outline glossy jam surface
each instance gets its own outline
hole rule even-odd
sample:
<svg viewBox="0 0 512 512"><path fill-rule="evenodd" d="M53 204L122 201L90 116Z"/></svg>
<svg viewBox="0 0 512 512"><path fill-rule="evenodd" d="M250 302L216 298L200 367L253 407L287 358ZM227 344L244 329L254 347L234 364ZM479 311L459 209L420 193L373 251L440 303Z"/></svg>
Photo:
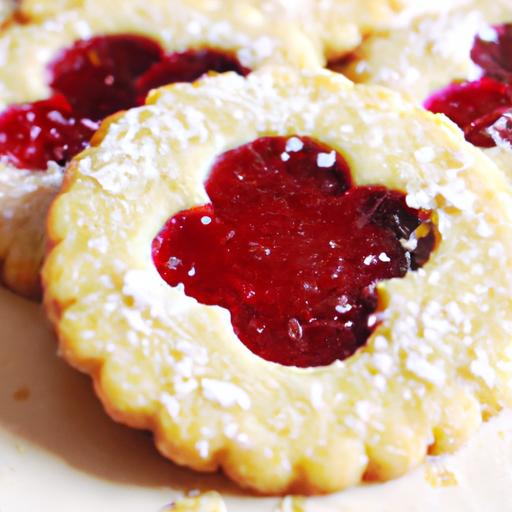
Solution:
<svg viewBox="0 0 512 512"><path fill-rule="evenodd" d="M471 58L482 70L484 75L508 83L512 83L512 23L493 26L490 32L485 39L480 35L476 36L471 52Z"/></svg>
<svg viewBox="0 0 512 512"><path fill-rule="evenodd" d="M49 162L55 162L62 166L86 147L88 142L98 127L98 123L85 118L80 119L75 116L68 101L62 95L56 95L49 99L33 103L12 106L0 115L0 155L13 165L20 168L34 169L46 169Z"/></svg>
<svg viewBox="0 0 512 512"><path fill-rule="evenodd" d="M483 78L477 81L453 84L431 96L425 103L425 108L436 113L444 113L462 129L467 140L480 147L492 147L496 144L489 132L489 128L508 110L512 107L512 88L508 85L489 78Z"/></svg>
<svg viewBox="0 0 512 512"><path fill-rule="evenodd" d="M118 111L142 104L150 89L179 81L193 81L209 71L234 71L245 75L250 71L242 67L236 58L218 51L209 49L193 50L181 53L165 54L159 44L145 37L133 35L109 35L78 41L60 53L49 65L50 86L53 96L47 100L19 105L13 105L0 114L0 157L17 167L32 170L45 170L51 160L63 165L87 146L91 136L102 119Z"/></svg>
<svg viewBox="0 0 512 512"><path fill-rule="evenodd" d="M477 146L487 148L492 147L501 142L508 143L512 142L512 127L510 121L510 112L512 108L512 23L492 27L485 39L480 35L476 37L471 52L471 59L482 69L482 78L478 80L469 82L453 83L430 97L425 103L426 108L437 113L444 113L458 125L464 132L466 139Z"/></svg>
<svg viewBox="0 0 512 512"><path fill-rule="evenodd" d="M135 81L152 66L163 58L164 52L158 43L141 36L112 35L96 37L88 40L77 41L73 46L63 51L49 66L51 77L50 86L54 91L59 92L67 98L78 116L100 120L118 111L135 106L137 95Z"/></svg>
<svg viewBox="0 0 512 512"><path fill-rule="evenodd" d="M379 305L375 283L384 279L400 277L424 264L434 247L435 237L428 213L407 208L404 193L377 186L354 186L348 166L341 156L327 147L306 137L270 137L260 139L225 153L216 162L205 185L211 203L178 213L169 220L153 242L153 259L160 274L169 285L184 284L186 294L205 304L223 306L230 311L234 330L242 342L253 352L265 359L283 364L304 367L326 365L350 356L365 343L376 324L373 314ZM412 253L404 248L405 241L415 240L419 238Z"/></svg>

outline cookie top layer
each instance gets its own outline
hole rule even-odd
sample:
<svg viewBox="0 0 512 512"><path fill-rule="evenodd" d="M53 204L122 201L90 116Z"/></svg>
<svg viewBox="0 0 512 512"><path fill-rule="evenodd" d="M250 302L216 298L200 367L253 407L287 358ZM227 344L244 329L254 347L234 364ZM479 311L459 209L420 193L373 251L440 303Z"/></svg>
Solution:
<svg viewBox="0 0 512 512"><path fill-rule="evenodd" d="M366 480L397 477L423 460L426 454L454 450L487 418L511 401L510 379L512 286L508 277L512 261L510 191L503 176L489 159L464 141L459 131L444 119L406 102L398 95L377 87L355 86L336 73L268 69L244 78L231 74L207 78L192 85L182 84L154 91L146 105L110 119L93 144L70 167L63 190L51 209L48 227L51 247L43 273L46 307L59 335L61 354L74 366L92 376L98 393L111 417L135 427L153 430L159 451L178 463L208 472L220 467L241 485L264 492L327 492ZM226 309L203 305L185 295L181 286L169 287L160 277L151 259L151 242L166 220L178 211L208 202L204 182L215 159L226 151L265 136L307 135L335 149L347 160L357 185L382 185L405 191L409 207L432 210L441 241L424 268L379 285L379 325L363 348L344 361L317 368L285 367L256 357L236 338Z"/></svg>

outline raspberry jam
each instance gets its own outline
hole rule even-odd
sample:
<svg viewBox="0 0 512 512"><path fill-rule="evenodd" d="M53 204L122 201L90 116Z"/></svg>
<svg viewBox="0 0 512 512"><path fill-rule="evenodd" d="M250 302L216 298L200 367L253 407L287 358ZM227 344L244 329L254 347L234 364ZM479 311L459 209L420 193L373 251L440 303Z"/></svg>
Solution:
<svg viewBox="0 0 512 512"><path fill-rule="evenodd" d="M506 24L493 27L485 39L480 35L476 36L471 52L471 59L482 69L482 79L470 82L454 83L431 96L425 103L425 108L436 113L444 113L462 129L467 140L477 146L487 148L495 146L499 140L510 143L512 139L512 127L510 121L510 112L512 108L512 24Z"/></svg>
<svg viewBox="0 0 512 512"><path fill-rule="evenodd" d="M163 58L164 52L158 43L140 36L111 35L78 41L71 47L63 51L49 66L51 77L50 86L53 91L59 92L67 98L77 116L100 120L116 112L136 105L137 93L134 82L153 65Z"/></svg>
<svg viewBox="0 0 512 512"><path fill-rule="evenodd" d="M462 129L468 141L479 147L493 147L495 142L489 133L489 128L508 110L512 107L512 88L508 85L486 77L476 81L453 84L431 96L425 103L424 107L435 113L444 113Z"/></svg>
<svg viewBox="0 0 512 512"><path fill-rule="evenodd" d="M307 137L266 137L229 151L218 158L205 185L211 203L178 213L169 220L153 241L152 250L155 265L162 278L173 287L183 282L186 294L207 305L218 305L229 309L235 333L250 350L265 359L286 365L305 367L325 365L349 357L364 344L376 326L374 313L379 305L376 283L382 280L400 277L421 266L428 260L436 239L429 212L411 209L406 205L404 193L379 186L354 186L348 164L335 151Z"/></svg>
<svg viewBox="0 0 512 512"><path fill-rule="evenodd" d="M484 39L480 34L476 37L470 54L471 58L482 70L484 75L508 83L512 83L512 23L498 25L491 28L491 32Z"/></svg>
<svg viewBox="0 0 512 512"><path fill-rule="evenodd" d="M234 57L216 50L204 49L178 53L166 54L158 43L146 37L131 35L109 35L78 41L60 53L48 67L50 79L49 85L54 95L48 100L12 106L0 114L0 157L19 168L34 170L45 170L51 160L63 165L88 145L89 140L102 119L116 112L142 104L149 90L170 83L195 80L209 71L234 71L245 76L249 71Z"/></svg>
<svg viewBox="0 0 512 512"><path fill-rule="evenodd" d="M140 104L143 103L145 98L151 89L154 89L163 85L178 82L193 82L202 76L206 73L211 71L220 73L232 71L242 76L248 75L250 70L242 66L238 60L231 55L219 51L207 49L201 50L189 50L184 52L168 54L155 64L136 81L136 86Z"/></svg>
<svg viewBox="0 0 512 512"><path fill-rule="evenodd" d="M46 169L50 161L63 165L86 147L88 142L100 124L86 118L77 118L66 98L60 95L55 95L50 99L32 103L12 106L0 115L0 155L14 166L33 170Z"/></svg>

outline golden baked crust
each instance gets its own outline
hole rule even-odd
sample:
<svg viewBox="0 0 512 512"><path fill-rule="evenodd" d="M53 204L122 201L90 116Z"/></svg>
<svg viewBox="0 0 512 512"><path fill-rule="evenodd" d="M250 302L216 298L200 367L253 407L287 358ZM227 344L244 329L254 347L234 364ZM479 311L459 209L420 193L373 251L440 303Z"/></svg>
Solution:
<svg viewBox="0 0 512 512"><path fill-rule="evenodd" d="M78 39L100 34L121 33L143 34L155 38L169 51L174 51L207 46L235 51L243 65L253 69L274 62L303 66L317 65L322 59L298 29L284 22L277 27L266 22L264 18L254 7L238 0L229 9L213 8L201 0L131 0L129 10L122 0L105 1L99 0L25 0L20 7L30 23L11 24L0 39L0 110L10 104L47 98L50 93L46 79L46 67L58 52ZM36 298L40 295L39 271L43 249L43 223L48 205L60 185L62 171L54 167L46 173L25 171L0 162L0 275L0 279L13 290L28 297Z"/></svg>
<svg viewBox="0 0 512 512"><path fill-rule="evenodd" d="M154 91L147 106L129 111L105 125L96 143L71 164L62 192L51 208L47 227L51 246L43 272L46 308L59 336L61 355L76 368L91 375L106 410L118 422L153 431L158 450L176 462L206 472L221 468L240 485L266 493L335 491L361 481L394 478L420 463L426 454L455 450L488 417L512 402L511 345L512 284L509 277L512 260L510 190L503 176L491 161L465 141L452 124L405 101L397 94L377 87L357 86L329 71L301 72L277 68L259 71L244 79L232 73ZM267 362L252 354L235 336L226 309L202 305L162 280L151 261L151 241L167 219L178 211L208 201L203 182L215 158L230 148L270 135L308 135L338 150L347 159L357 184L381 184L406 191L409 206L433 210L442 241L424 268L380 285L382 321L363 349L345 361L325 367L302 369Z"/></svg>

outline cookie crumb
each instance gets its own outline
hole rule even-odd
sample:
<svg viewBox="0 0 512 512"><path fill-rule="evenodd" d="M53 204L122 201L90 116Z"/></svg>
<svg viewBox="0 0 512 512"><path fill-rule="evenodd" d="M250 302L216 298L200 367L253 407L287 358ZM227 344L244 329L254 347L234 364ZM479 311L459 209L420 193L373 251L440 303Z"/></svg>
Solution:
<svg viewBox="0 0 512 512"><path fill-rule="evenodd" d="M425 466L425 479L432 487L437 488L450 487L458 485L459 483L455 473L446 468L443 464L438 461L432 461Z"/></svg>
<svg viewBox="0 0 512 512"><path fill-rule="evenodd" d="M303 506L304 502L303 499L293 496L286 496L280 503L274 511L275 512L304 512L304 508Z"/></svg>
<svg viewBox="0 0 512 512"><path fill-rule="evenodd" d="M22 386L14 392L12 396L15 401L22 402L28 400L30 397L31 393L30 389L26 386Z"/></svg>

